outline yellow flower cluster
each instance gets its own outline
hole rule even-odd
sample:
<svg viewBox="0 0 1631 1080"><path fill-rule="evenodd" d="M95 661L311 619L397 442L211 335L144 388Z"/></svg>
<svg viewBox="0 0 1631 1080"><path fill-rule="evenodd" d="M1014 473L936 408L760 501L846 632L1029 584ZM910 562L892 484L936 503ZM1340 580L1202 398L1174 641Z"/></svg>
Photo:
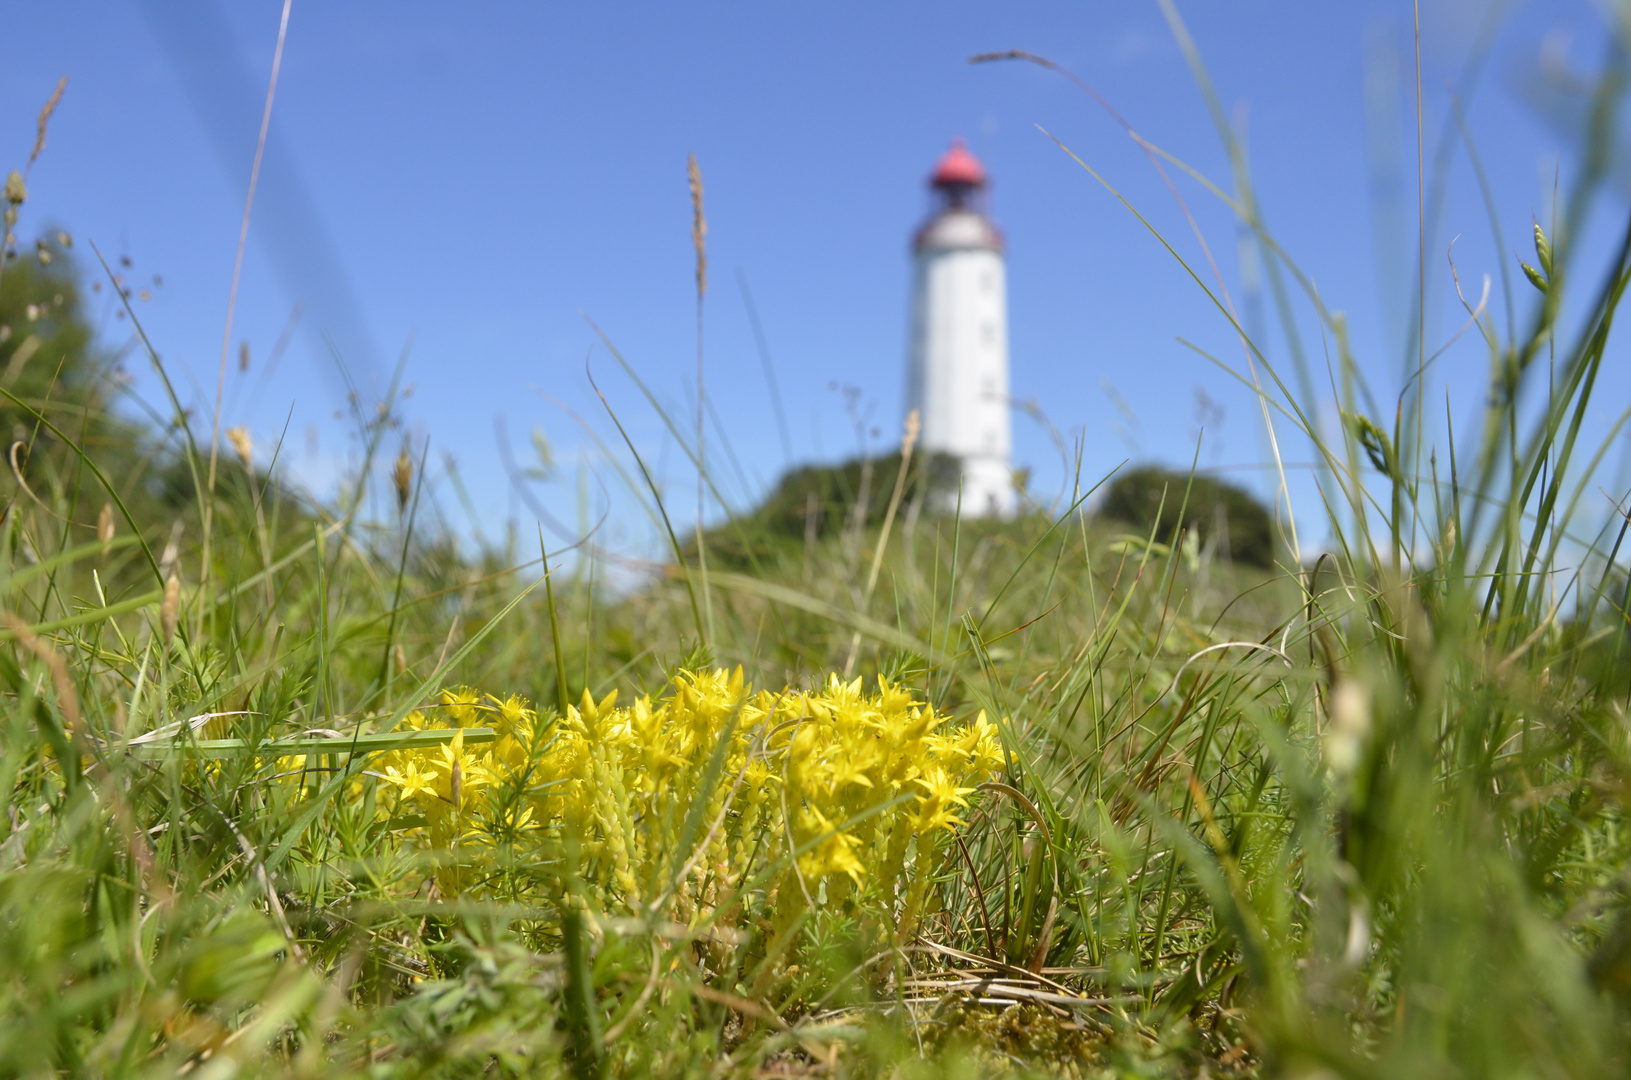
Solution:
<svg viewBox="0 0 1631 1080"><path fill-rule="evenodd" d="M820 691L753 692L739 670L681 673L660 697L617 707L615 692L596 703L589 695L557 721L542 720L521 701L448 690L438 708L409 716L414 728L492 726L498 740L480 747L464 745L461 735L444 747L384 755L377 772L397 792L396 814L417 805L434 845L483 845L500 832L532 838L574 882L591 891L604 910L667 911L683 919L756 883L780 893L779 909L866 893L907 918L920 913L944 843L976 786L1004 766L997 730L983 715L962 727L883 679L873 694L834 675Z"/></svg>

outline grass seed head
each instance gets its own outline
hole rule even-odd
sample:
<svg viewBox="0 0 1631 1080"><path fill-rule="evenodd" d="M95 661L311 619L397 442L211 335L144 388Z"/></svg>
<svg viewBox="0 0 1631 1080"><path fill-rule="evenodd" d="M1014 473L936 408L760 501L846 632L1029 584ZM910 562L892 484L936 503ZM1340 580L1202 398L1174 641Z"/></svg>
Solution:
<svg viewBox="0 0 1631 1080"><path fill-rule="evenodd" d="M252 466L253 454L253 445L251 436L247 428L240 426L236 426L228 429L227 436L235 452L247 470Z"/></svg>
<svg viewBox="0 0 1631 1080"><path fill-rule="evenodd" d="M1541 272L1529 263L1520 261L1520 267L1526 278L1537 290L1544 294L1549 291L1549 282Z"/></svg>
<svg viewBox="0 0 1631 1080"><path fill-rule="evenodd" d="M60 79L53 92L38 114L36 138L28 162L29 170L42 153L45 146L49 122L64 93L69 77L65 75Z"/></svg>
<svg viewBox="0 0 1631 1080"><path fill-rule="evenodd" d="M392 475L399 511L404 513L411 495L414 465L407 446L404 445L395 463Z"/></svg>
<svg viewBox="0 0 1631 1080"><path fill-rule="evenodd" d="M688 164L688 178L690 194L693 205L693 241L696 257L696 280L699 299L705 295L707 286L707 269L706 244L707 224L704 209L704 188L699 166L695 154L690 154Z"/></svg>
<svg viewBox="0 0 1631 1080"><path fill-rule="evenodd" d="M1540 267L1549 279L1553 273L1553 250L1550 242L1540 224L1536 222L1533 227L1535 248Z"/></svg>
<svg viewBox="0 0 1631 1080"><path fill-rule="evenodd" d="M1365 683L1352 678L1340 680L1332 695L1331 716L1324 738L1324 747L1326 763L1335 777L1345 778L1351 775L1358 765L1372 725L1370 691Z"/></svg>
<svg viewBox="0 0 1631 1080"><path fill-rule="evenodd" d="M166 582L160 612L160 621L163 638L166 645L170 644L174 637L178 625L180 597L180 584L178 576L173 571Z"/></svg>

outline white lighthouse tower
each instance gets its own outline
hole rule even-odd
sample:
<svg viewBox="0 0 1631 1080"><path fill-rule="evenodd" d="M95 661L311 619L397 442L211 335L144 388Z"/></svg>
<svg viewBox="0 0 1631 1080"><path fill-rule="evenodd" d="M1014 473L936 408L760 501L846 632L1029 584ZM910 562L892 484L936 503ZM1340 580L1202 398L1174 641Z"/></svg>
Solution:
<svg viewBox="0 0 1631 1080"><path fill-rule="evenodd" d="M936 203L932 216L917 232L914 243L915 277L907 407L920 410L922 450L953 455L961 461L961 506L964 516L1009 517L1015 512L1016 499L1010 462L1011 449L1004 251L1004 239L985 213L986 173L960 138L940 160L929 182ZM944 509L954 507L958 494L952 492Z"/></svg>

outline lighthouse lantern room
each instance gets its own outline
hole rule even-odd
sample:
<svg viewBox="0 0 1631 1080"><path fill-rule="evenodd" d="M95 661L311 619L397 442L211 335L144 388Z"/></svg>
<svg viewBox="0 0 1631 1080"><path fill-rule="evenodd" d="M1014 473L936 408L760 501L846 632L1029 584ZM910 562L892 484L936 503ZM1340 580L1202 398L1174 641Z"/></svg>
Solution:
<svg viewBox="0 0 1631 1080"><path fill-rule="evenodd" d="M1011 517L1017 506L1010 460L1011 451L1004 248L1003 238L985 212L987 177L983 166L959 138L942 158L928 181L936 204L929 219L916 233L914 244L915 274L907 407L920 411L922 450L951 455L961 462L960 512L971 517ZM942 509L952 510L960 498L953 490Z"/></svg>

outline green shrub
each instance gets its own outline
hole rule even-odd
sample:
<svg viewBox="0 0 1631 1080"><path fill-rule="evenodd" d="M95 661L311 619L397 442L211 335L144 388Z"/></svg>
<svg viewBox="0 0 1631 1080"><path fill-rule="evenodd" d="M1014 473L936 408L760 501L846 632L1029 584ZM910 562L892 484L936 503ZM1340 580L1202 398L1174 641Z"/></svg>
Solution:
<svg viewBox="0 0 1631 1080"><path fill-rule="evenodd" d="M871 458L854 458L836 465L805 465L787 471L758 507L707 533L709 559L717 564L744 568L786 546L828 538L847 528L879 526L886 513L901 462L899 452ZM915 455L909 464L902 504L945 490L954 490L960 470L955 456L931 453ZM686 544L688 557L694 557L694 544Z"/></svg>
<svg viewBox="0 0 1631 1080"><path fill-rule="evenodd" d="M1271 567L1275 548L1272 515L1255 497L1237 486L1202 475L1192 476L1155 466L1144 466L1118 475L1109 487L1101 513L1147 532L1153 529L1159 541L1175 540L1179 528L1198 533L1202 545L1216 540L1220 556L1252 566Z"/></svg>
<svg viewBox="0 0 1631 1080"><path fill-rule="evenodd" d="M9 259L0 273L0 378L10 391L25 399L42 399L54 390L71 396L89 386L99 376L93 331L84 308L78 276L66 244L66 233L40 238L33 253Z"/></svg>

